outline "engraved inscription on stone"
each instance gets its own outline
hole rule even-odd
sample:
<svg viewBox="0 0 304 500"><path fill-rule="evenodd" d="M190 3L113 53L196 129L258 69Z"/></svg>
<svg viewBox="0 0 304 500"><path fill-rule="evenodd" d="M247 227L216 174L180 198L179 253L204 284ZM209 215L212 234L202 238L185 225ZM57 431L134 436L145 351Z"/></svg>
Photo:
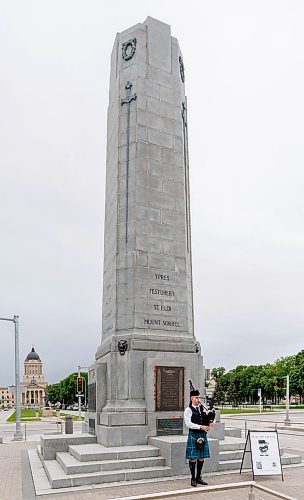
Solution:
<svg viewBox="0 0 304 500"><path fill-rule="evenodd" d="M156 411L182 411L184 406L184 367L176 367L156 366Z"/></svg>
<svg viewBox="0 0 304 500"><path fill-rule="evenodd" d="M136 270L136 280L138 284L138 288L136 311L142 314L141 321L137 323L139 327L143 327L151 329L161 329L169 331L187 331L188 327L188 299L186 290L187 282L187 277L185 273L168 270L166 268L154 270L139 266ZM148 300L141 300L144 294Z"/></svg>
<svg viewBox="0 0 304 500"><path fill-rule="evenodd" d="M150 288L150 294L155 295L170 297L174 297L174 291L172 290L159 289L155 288Z"/></svg>
<svg viewBox="0 0 304 500"><path fill-rule="evenodd" d="M171 320L167 320L153 319L145 318L144 321L144 325L148 326L155 325L162 327L171 327L180 328L181 324L177 321Z"/></svg>
<svg viewBox="0 0 304 500"><path fill-rule="evenodd" d="M155 279L160 280L169 281L170 277L168 276L170 275L164 274L155 273L155 275L154 273Z"/></svg>
<svg viewBox="0 0 304 500"><path fill-rule="evenodd" d="M96 382L88 384L88 409L91 411L95 412L96 410Z"/></svg>
<svg viewBox="0 0 304 500"><path fill-rule="evenodd" d="M89 428L88 433L94 435L95 435L95 419L93 418L94 419L89 418Z"/></svg>
<svg viewBox="0 0 304 500"><path fill-rule="evenodd" d="M159 304L154 304L154 310L157 311L162 311L171 312L172 310L172 306Z"/></svg>
<svg viewBox="0 0 304 500"><path fill-rule="evenodd" d="M182 435L183 433L183 418L167 418L163 419L157 418L156 421L156 427L157 435L161 436L162 435Z"/></svg>

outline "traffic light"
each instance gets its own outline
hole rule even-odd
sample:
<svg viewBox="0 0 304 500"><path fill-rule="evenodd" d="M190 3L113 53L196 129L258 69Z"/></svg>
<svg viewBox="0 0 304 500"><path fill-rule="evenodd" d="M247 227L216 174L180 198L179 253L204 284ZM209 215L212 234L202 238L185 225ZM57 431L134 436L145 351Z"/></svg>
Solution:
<svg viewBox="0 0 304 500"><path fill-rule="evenodd" d="M77 377L77 394L83 394L83 390L84 380L82 376L78 376L80 377Z"/></svg>
<svg viewBox="0 0 304 500"><path fill-rule="evenodd" d="M303 394L303 387L302 386L298 386L297 389L298 394L301 395Z"/></svg>
<svg viewBox="0 0 304 500"><path fill-rule="evenodd" d="M277 378L276 380L276 384L279 389L282 389L284 385L284 381L283 378Z"/></svg>

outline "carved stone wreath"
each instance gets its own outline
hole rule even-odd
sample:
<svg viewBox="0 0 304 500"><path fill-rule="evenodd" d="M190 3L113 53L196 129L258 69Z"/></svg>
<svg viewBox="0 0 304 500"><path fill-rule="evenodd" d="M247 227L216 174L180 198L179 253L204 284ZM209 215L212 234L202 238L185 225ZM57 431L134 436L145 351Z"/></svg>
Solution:
<svg viewBox="0 0 304 500"><path fill-rule="evenodd" d="M136 46L137 42L136 38L134 38L127 41L122 44L122 56L125 61L131 60L134 55L136 50Z"/></svg>
<svg viewBox="0 0 304 500"><path fill-rule="evenodd" d="M183 61L181 56L179 56L179 62L180 70L180 74L182 82L186 81L185 80L185 71Z"/></svg>

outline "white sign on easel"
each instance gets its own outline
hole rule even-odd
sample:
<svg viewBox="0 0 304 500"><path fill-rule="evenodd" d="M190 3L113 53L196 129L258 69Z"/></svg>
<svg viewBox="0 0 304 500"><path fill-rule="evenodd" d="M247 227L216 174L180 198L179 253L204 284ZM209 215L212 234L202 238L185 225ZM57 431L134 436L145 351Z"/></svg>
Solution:
<svg viewBox="0 0 304 500"><path fill-rule="evenodd" d="M250 431L248 432L240 470L240 474L243 469L252 469L253 478L258 475L281 475L283 481L283 474L279 446L278 435L277 431Z"/></svg>

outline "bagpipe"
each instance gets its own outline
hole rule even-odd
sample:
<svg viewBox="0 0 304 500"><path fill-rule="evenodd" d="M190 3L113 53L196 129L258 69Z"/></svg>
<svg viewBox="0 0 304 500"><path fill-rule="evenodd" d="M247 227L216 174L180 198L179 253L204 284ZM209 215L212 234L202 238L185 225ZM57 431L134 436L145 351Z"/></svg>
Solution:
<svg viewBox="0 0 304 500"><path fill-rule="evenodd" d="M208 426L215 421L215 410L212 408L208 408L201 402L200 401L200 405L203 411L201 411L202 421L203 419L203 424L201 425L205 425ZM198 395L200 394L198 390L195 390L191 380L189 380L190 388L190 396L193 395L199 396L201 400L202 398ZM196 394L191 394L191 393L195 393Z"/></svg>

